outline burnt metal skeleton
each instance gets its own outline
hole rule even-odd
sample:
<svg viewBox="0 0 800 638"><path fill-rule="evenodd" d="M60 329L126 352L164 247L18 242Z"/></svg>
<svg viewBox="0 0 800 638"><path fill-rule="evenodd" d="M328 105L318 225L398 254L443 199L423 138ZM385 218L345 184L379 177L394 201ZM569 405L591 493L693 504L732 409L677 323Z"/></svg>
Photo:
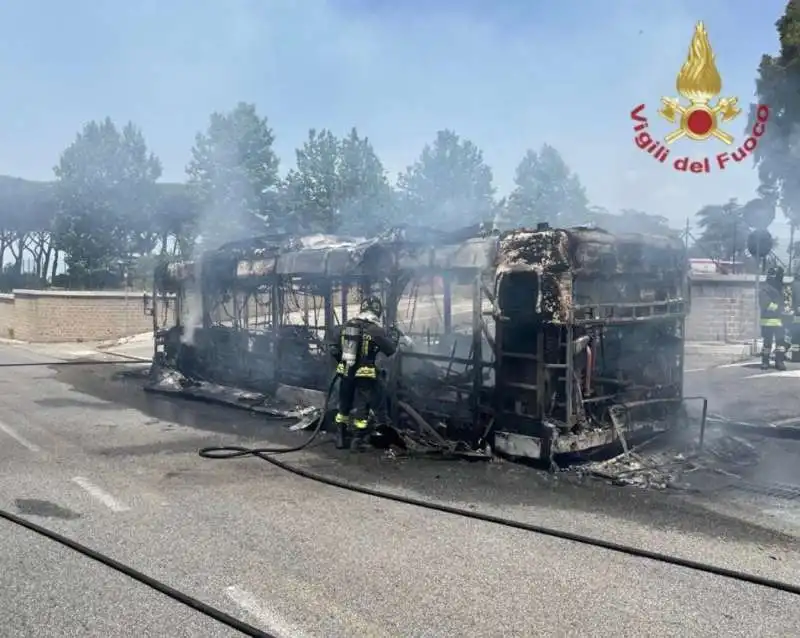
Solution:
<svg viewBox="0 0 800 638"><path fill-rule="evenodd" d="M153 310L157 347L153 370L153 387L188 394L216 393L258 411L277 410L275 399L320 407L335 365L325 349L333 329L357 311L359 300L368 294L382 297L387 327L399 327L415 344L383 363L391 423L397 430L426 445L481 451L488 447L508 456L550 459L669 429L683 418L683 349L687 267L682 243L670 238L638 235L620 236L589 228L552 229L543 224L536 230L516 230L497 235L475 228L450 234L412 236L407 230L372 239L273 236L230 244L205 254L195 263L171 263L157 272Z"/></svg>

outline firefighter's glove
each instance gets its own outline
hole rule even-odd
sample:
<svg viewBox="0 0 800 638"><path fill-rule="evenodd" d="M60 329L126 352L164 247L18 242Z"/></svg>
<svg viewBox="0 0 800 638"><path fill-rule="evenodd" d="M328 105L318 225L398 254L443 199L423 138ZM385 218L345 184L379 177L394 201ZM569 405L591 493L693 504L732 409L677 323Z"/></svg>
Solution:
<svg viewBox="0 0 800 638"><path fill-rule="evenodd" d="M410 337L406 335L401 335L399 341L399 345L407 349L413 349L414 343Z"/></svg>
<svg viewBox="0 0 800 638"><path fill-rule="evenodd" d="M774 311L778 310L778 304L772 302L767 306L767 310L772 311Z"/></svg>
<svg viewBox="0 0 800 638"><path fill-rule="evenodd" d="M339 344L331 344L329 347L329 352L332 357L338 361L341 357L342 353L341 348Z"/></svg>

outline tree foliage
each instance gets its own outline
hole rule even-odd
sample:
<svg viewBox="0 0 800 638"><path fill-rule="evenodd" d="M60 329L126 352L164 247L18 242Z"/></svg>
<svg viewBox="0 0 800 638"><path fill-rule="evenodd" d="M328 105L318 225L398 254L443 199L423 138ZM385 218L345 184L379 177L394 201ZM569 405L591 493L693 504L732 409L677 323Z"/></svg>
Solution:
<svg viewBox="0 0 800 638"><path fill-rule="evenodd" d="M570 170L557 150L545 143L538 153L529 149L515 171L515 187L509 197L506 222L512 226L534 226L538 222L547 222L554 226L575 224L586 220L588 201L585 191L577 175Z"/></svg>
<svg viewBox="0 0 800 638"><path fill-rule="evenodd" d="M480 221L493 219L494 213L494 190L492 170L484 161L482 152L473 142L461 138L452 130L443 130L438 132L433 143L425 146L419 159L398 177L399 219L406 223L447 228L466 226Z"/></svg>
<svg viewBox="0 0 800 638"><path fill-rule="evenodd" d="M555 148L547 145L525 154L517 169L513 192L496 201L492 172L477 145L449 130L441 130L422 151L417 161L398 176L396 186L389 185L383 164L368 138L361 136L354 127L341 139L328 130L311 129L306 140L296 151L296 166L280 180L273 131L252 104L240 103L228 113L212 113L207 129L197 135L186 170L187 184L159 183L161 162L148 150L144 137L132 123L119 130L110 119L86 124L63 154L55 168L56 181L48 184L0 177L0 257L9 276L0 277L0 289L16 285L9 277L23 273L25 259L35 265L29 270L36 281L52 279L66 258L71 285L103 287L119 284L122 271L145 271L165 256L190 256L199 235L206 247L268 231L341 233L368 236L400 224L451 229L493 220L503 226L531 226L542 220L560 226L590 222L614 232L671 233L664 219L631 209L616 215L590 205L579 177L569 168ZM742 208L742 217L752 226L754 218L765 219L761 200ZM708 235L718 231L720 224L708 222Z"/></svg>
<svg viewBox="0 0 800 638"><path fill-rule="evenodd" d="M151 222L156 201L155 181L161 176L161 162L148 150L143 134L130 122L121 131L107 117L103 122L88 122L70 146L63 152L54 170L56 175L55 192L58 210L54 223L54 241L56 246L66 252L72 284L102 286L104 282L112 282L127 270L133 258L152 250Z"/></svg>
<svg viewBox="0 0 800 638"><path fill-rule="evenodd" d="M768 106L770 112L765 134L759 139L754 155L761 183L759 194L766 202L779 205L790 222L797 226L800 221L800 2L793 0L788 3L784 14L776 23L780 45L778 56L764 55L760 63L756 85L756 92L760 103ZM748 134L755 120L757 106L752 105L748 126Z"/></svg>
<svg viewBox="0 0 800 638"><path fill-rule="evenodd" d="M339 164L341 230L352 234L369 235L380 231L390 224L395 211L392 189L388 182L385 169L368 138L359 136L354 127L342 141L340 147L340 166Z"/></svg>
<svg viewBox="0 0 800 638"><path fill-rule="evenodd" d="M744 218L744 207L739 204L736 199L731 199L724 205L707 205L697 212L698 224L701 229L701 235L698 239L699 246L710 258L725 261L735 261L740 260L745 256L746 240L747 236L752 229Z"/></svg>
<svg viewBox="0 0 800 638"><path fill-rule="evenodd" d="M156 186L158 195L153 220L153 232L157 234L156 249L161 256L170 254L190 257L197 236L199 215L199 205L191 190L186 184L174 183L161 183Z"/></svg>
<svg viewBox="0 0 800 638"><path fill-rule="evenodd" d="M384 168L368 139L360 136L354 127L346 138L340 140L329 130L311 129L302 147L296 150L296 167L287 175L285 188L286 202L293 228L327 233L372 234L388 221L392 199L391 188L386 178Z"/></svg>
<svg viewBox="0 0 800 638"><path fill-rule="evenodd" d="M614 214L602 208L596 207L588 207L586 218L590 223L611 233L635 233L668 236L679 236L680 232L670 227L669 222L665 217L633 209L623 209L618 214Z"/></svg>
<svg viewBox="0 0 800 638"><path fill-rule="evenodd" d="M310 128L307 139L301 147L296 150L296 169L289 172L286 182L287 207L292 219L292 226L299 229L332 232L338 227L340 213L339 209L340 191L339 173L340 143L334 134L326 129L319 131Z"/></svg>
<svg viewBox="0 0 800 638"><path fill-rule="evenodd" d="M52 184L43 182L36 182L0 175L0 263L4 264L0 278L0 291L6 292L16 287L38 288L46 277L52 273L57 265L57 254L52 243L52 228L55 217L56 207ZM26 261L31 261L33 267L23 274L23 266Z"/></svg>
<svg viewBox="0 0 800 638"><path fill-rule="evenodd" d="M252 230L279 225L281 211L277 201L279 160L273 149L274 136L267 119L258 115L255 105L241 102L229 113L213 112L206 132L197 134L187 171L189 182L201 212L198 230L207 245L218 244Z"/></svg>

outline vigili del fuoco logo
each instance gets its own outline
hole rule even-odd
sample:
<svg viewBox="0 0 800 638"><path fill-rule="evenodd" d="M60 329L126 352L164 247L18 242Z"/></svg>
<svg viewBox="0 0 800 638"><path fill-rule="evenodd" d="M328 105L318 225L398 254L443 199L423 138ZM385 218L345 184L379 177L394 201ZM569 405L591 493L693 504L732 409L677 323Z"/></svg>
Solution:
<svg viewBox="0 0 800 638"><path fill-rule="evenodd" d="M737 97L722 97L711 103L722 91L722 82L703 21L696 25L686 61L677 76L676 87L678 93L689 105L682 104L680 98L662 97L658 114L664 119L677 126L659 142L649 130L650 123L645 115L646 104L641 104L632 110L630 115L635 133L634 141L637 147L661 163L669 162L676 171L702 174L725 169L733 162L740 163L750 155L765 132L770 112L767 105L758 105L754 122L747 138L733 151L735 137L722 128L725 124L734 121L741 113ZM711 137L730 147L730 151L721 152L713 156L696 157L672 155L673 143L682 139L698 142L707 142Z"/></svg>

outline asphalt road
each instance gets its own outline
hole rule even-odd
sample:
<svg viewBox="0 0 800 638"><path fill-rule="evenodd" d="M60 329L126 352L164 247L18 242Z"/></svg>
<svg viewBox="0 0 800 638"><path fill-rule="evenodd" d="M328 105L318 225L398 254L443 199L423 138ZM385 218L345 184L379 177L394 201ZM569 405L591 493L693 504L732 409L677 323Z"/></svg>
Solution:
<svg viewBox="0 0 800 638"><path fill-rule="evenodd" d="M144 395L134 379L113 379L110 367L44 367L0 367L0 506L71 537L266 630L281 636L404 636L793 636L800 635L800 598L775 591L563 541L350 493L298 478L258 460L210 461L197 457L197 448L217 443L266 444L289 440L284 428L229 409ZM371 485L641 546L800 583L799 539L744 520L725 510L715 511L663 495L561 481L517 465L392 462L371 454L348 459L323 446L296 456L299 465ZM30 532L0 521L0 636L224 636L236 634L114 572ZM0 363L49 361L45 355L0 345Z"/></svg>

